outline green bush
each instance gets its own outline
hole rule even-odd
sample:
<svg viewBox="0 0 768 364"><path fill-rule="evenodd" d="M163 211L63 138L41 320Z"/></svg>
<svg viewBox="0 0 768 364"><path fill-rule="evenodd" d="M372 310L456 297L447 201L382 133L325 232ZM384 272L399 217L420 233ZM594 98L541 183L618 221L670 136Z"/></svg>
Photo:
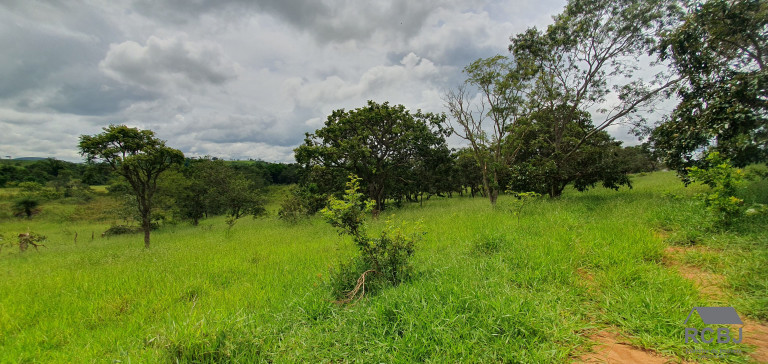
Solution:
<svg viewBox="0 0 768 364"><path fill-rule="evenodd" d="M415 243L423 233L405 233L403 227L395 227L389 224L379 237L372 238L367 235L365 227L365 215L371 211L374 203L359 192L359 178L351 174L342 200L330 197L328 206L320 211L330 224L338 228L341 235L347 234L352 236L360 254L347 264L341 264L338 270L331 273L331 286L335 296L347 302L360 297L367 291L372 292L378 287L389 285L396 285L410 278L413 270L410 259L414 252Z"/></svg>
<svg viewBox="0 0 768 364"><path fill-rule="evenodd" d="M142 228L140 226L120 225L114 225L107 229L103 234L103 236L108 236L128 234L133 234L141 232Z"/></svg>
<svg viewBox="0 0 768 364"><path fill-rule="evenodd" d="M722 158L718 152L712 152L706 158L707 164L704 168L692 167L688 168L689 176L692 181L704 183L711 188L710 192L701 195L708 209L715 219L717 223L726 226L731 225L735 219L742 215L744 211L744 200L736 196L738 188L744 184L745 178L744 170L733 167L728 159Z"/></svg>
<svg viewBox="0 0 768 364"><path fill-rule="evenodd" d="M282 200L278 215L279 218L292 224L296 224L301 219L309 216L309 210L306 204L306 200L300 196L299 189L294 187L290 191L288 195Z"/></svg>
<svg viewBox="0 0 768 364"><path fill-rule="evenodd" d="M26 215L27 218L31 218L35 214L39 213L41 209L38 207L40 203L38 199L30 195L23 195L14 202L12 208L15 216L22 216Z"/></svg>

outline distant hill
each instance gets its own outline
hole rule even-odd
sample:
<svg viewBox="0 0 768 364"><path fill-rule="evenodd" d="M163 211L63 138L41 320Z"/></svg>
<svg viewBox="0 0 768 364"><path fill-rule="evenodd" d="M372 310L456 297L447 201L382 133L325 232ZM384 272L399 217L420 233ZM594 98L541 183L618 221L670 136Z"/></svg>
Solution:
<svg viewBox="0 0 768 364"><path fill-rule="evenodd" d="M14 158L9 160L14 161L31 161L44 160L48 158L40 157L21 157L19 158Z"/></svg>

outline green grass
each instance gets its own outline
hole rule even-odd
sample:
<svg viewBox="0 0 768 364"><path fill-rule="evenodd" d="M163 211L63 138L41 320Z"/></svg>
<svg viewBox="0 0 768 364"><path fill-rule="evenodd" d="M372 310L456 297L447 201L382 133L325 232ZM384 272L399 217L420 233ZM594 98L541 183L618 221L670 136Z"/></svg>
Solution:
<svg viewBox="0 0 768 364"><path fill-rule="evenodd" d="M634 179L635 188L617 191L598 189L583 193L568 190L560 200L541 200L526 206L520 218L491 207L484 198L438 198L386 212L369 227L375 233L389 221L422 221L427 234L415 253L415 279L343 307L333 304L327 280L329 268L354 255L354 244L316 216L293 226L274 218L278 202L269 202L270 217L240 220L229 232L222 217L205 220L196 228L185 224L165 227L153 233L151 250L144 251L141 235L100 238L99 233L109 227L107 201L96 198L92 212L103 220L88 219L90 206L63 202L44 205L43 213L29 220L0 216L0 231L7 239L28 229L48 236L47 248L22 254L6 246L0 254L0 362L79 362L119 360L123 362L300 362L569 362L590 346L589 333L616 326L636 344L671 356L686 357L682 323L691 307L711 303L686 280L663 263L663 251L670 243L693 242L725 253L689 261L725 275L731 288L727 305L735 305L740 314L765 320L768 295L766 217L753 217L726 233L707 228L700 203L691 197L700 187L684 189L672 173L656 173ZM658 229L671 232L667 242L655 233ZM766 196L758 185L752 196ZM731 361L744 361L746 357L732 356ZM74 231L81 237L74 244ZM511 197L501 196L501 205Z"/></svg>

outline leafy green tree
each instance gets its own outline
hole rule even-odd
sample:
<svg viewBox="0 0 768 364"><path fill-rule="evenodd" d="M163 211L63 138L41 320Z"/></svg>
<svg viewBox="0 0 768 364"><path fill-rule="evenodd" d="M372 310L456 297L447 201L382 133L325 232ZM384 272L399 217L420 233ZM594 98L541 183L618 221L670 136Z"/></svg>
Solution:
<svg viewBox="0 0 768 364"><path fill-rule="evenodd" d="M657 155L649 149L649 145L645 143L641 145L624 147L617 151L620 162L626 169L628 173L632 173L651 172L659 169L660 165Z"/></svg>
<svg viewBox="0 0 768 364"><path fill-rule="evenodd" d="M345 176L351 173L358 175L366 186L367 195L376 202L376 208L379 212L384 209L384 202L396 186L413 182L409 173L415 162L427 158L426 151L444 146L446 131L443 127L445 116L418 111L413 115L401 105L393 106L386 102L382 104L369 101L368 106L348 111L342 109L334 111L327 119L324 127L306 136L304 144L295 150L296 160L308 170L308 180L304 183L315 183L325 188L327 192L340 190Z"/></svg>
<svg viewBox="0 0 768 364"><path fill-rule="evenodd" d="M246 175L241 167L237 169L221 160L215 160L208 158L189 160L182 170L183 180L174 184L173 193L176 205L179 209L183 217L191 219L194 225L198 224L199 220L205 216L226 213L236 220L243 216L248 215L258 216L265 213L263 197L259 190L263 187L263 179L257 175Z"/></svg>
<svg viewBox="0 0 768 364"><path fill-rule="evenodd" d="M183 162L184 156L180 151L166 146L164 141L157 138L152 130L141 130L123 125L111 125L104 128L102 133L95 135L81 135L79 146L81 155L85 156L88 161L101 160L109 164L113 171L126 179L130 186L135 197L144 235L145 249L150 247L151 216L154 196L157 190L158 180L161 174L173 166Z"/></svg>
<svg viewBox="0 0 768 364"><path fill-rule="evenodd" d="M480 193L482 182L482 172L471 149L467 148L462 148L454 153L456 157L456 162L454 168L454 175L457 179L457 183L462 193L468 189L471 197L475 197L476 193Z"/></svg>
<svg viewBox="0 0 768 364"><path fill-rule="evenodd" d="M531 191L555 197L559 197L567 185L572 183L579 191L583 191L599 183L608 188L618 189L622 185L631 185L627 173L627 166L622 164L619 157L620 143L616 141L605 132L592 133L592 138L582 139L589 131L591 123L590 114L580 111L579 118L570 123L562 124L562 112L571 112L565 106L554 110L538 109L527 117L519 121L519 125L508 138L508 143L519 150L512 164L512 179L509 185L512 191Z"/></svg>
<svg viewBox="0 0 768 364"><path fill-rule="evenodd" d="M491 204L495 205L499 192L503 189L502 174L506 172L517 150L506 148L505 140L518 119L525 115L524 102L526 94L529 88L530 68L521 67L508 58L500 55L485 59L480 59L464 68L467 78L464 85L448 92L445 97L446 105L452 117L451 122L456 124L450 129L454 134L467 141L477 164L481 172L483 189Z"/></svg>
<svg viewBox="0 0 768 364"><path fill-rule="evenodd" d="M676 13L676 2L667 0L634 1L630 0L570 0L562 13L554 17L554 22L545 32L532 28L513 37L509 48L518 64L532 69L536 74L535 86L531 88L527 101L531 119L539 120L536 133L544 133L548 145L538 144L549 149L537 164L555 178L547 183L550 196L560 195L564 182L574 178L575 168L579 163L593 163L604 159L597 157L595 148L601 145L607 147L612 143L605 138L604 130L622 120L643 124L641 109L653 106L654 102L671 92L673 87L680 82L680 78L663 70L644 80L637 72L643 65L640 60L656 45L658 29L663 29ZM622 179L607 175L609 185L622 184ZM590 185L594 179L590 177L581 186ZM515 134L520 135L525 130L516 130ZM517 135L512 141L522 139Z"/></svg>
<svg viewBox="0 0 768 364"><path fill-rule="evenodd" d="M711 0L688 4L688 11L680 25L665 34L659 48L661 57L669 61L676 71L685 78L685 82L678 92L679 103L669 118L656 127L651 134L651 140L667 164L682 174L687 172L687 167L707 164L704 157L708 155L707 151L716 151L737 166L768 160L768 71L766 67L768 60L768 2L760 0Z"/></svg>

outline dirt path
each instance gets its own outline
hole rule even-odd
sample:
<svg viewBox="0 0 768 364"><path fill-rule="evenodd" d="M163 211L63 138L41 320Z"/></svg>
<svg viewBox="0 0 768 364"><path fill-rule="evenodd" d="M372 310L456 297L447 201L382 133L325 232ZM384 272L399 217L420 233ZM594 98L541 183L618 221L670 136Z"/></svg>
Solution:
<svg viewBox="0 0 768 364"><path fill-rule="evenodd" d="M701 250L703 248L691 247L677 247L671 246L666 249L665 254L665 261L667 265L676 269L685 278L691 280L694 284L704 295L717 302L727 303L727 296L724 291L722 285L726 281L724 276L717 274L705 271L697 267L681 263L681 258L687 251L697 249ZM768 363L768 325L758 322L743 318L744 324L743 329L744 337L742 344L752 345L757 348L749 355L758 363Z"/></svg>
<svg viewBox="0 0 768 364"><path fill-rule="evenodd" d="M680 361L679 359L662 356L655 352L634 347L618 333L618 329L600 331L590 336L590 340L598 343L591 352L583 355L573 362L578 363L602 363L617 364L640 363L660 364ZM685 278L692 281L702 294L717 302L727 303L727 296L722 286L725 281L725 276L705 271L699 267L683 264L682 259L687 251L707 249L700 247L668 247L665 252L664 260L666 265L677 270ZM750 354L753 360L759 363L768 363L768 325L758 322L744 319L744 339L742 343L756 347L755 351ZM580 270L576 273L581 277L587 287L591 288L593 276L588 271Z"/></svg>
<svg viewBox="0 0 768 364"><path fill-rule="evenodd" d="M674 360L672 359L663 357L653 352L643 350L622 342L621 337L614 332L605 330L592 335L590 339L599 343L593 348L593 352L585 354L575 362L582 363L608 363L613 364L636 363L663 364Z"/></svg>
<svg viewBox="0 0 768 364"><path fill-rule="evenodd" d="M585 354L574 360L574 363L598 363L621 364L638 363L661 364L675 361L675 359L663 357L653 351L641 349L631 345L626 339L621 337L618 328L613 328L600 331L589 336L590 340L599 343L593 347L591 352ZM590 291L594 290L594 276L588 271L584 269L578 269L577 273L581 279L581 283Z"/></svg>

